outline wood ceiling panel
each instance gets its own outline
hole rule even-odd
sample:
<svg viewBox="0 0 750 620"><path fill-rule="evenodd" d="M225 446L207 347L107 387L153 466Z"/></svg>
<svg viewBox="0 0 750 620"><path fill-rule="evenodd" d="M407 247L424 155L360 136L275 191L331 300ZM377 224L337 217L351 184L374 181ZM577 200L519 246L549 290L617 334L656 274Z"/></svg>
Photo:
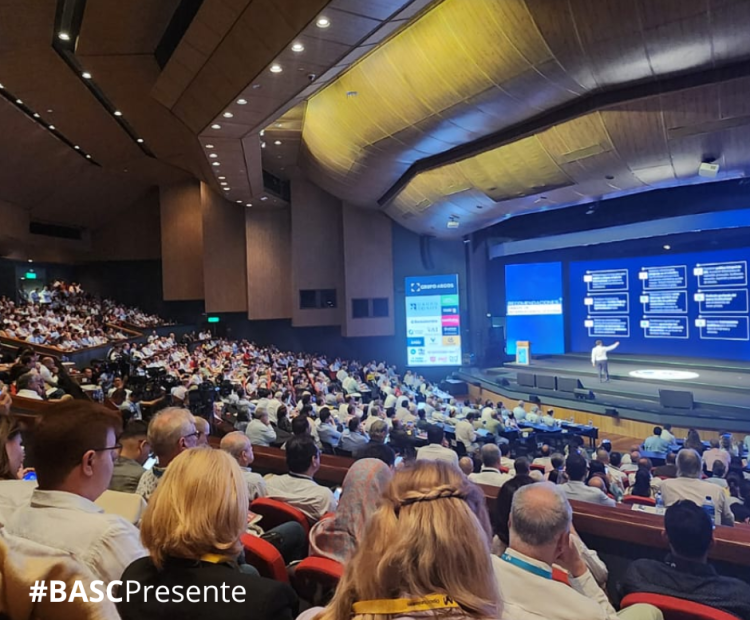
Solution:
<svg viewBox="0 0 750 620"><path fill-rule="evenodd" d="M750 54L750 39L747 35L750 18L750 3L743 0L735 2L730 2L717 6L718 2L712 0L711 11L711 25L714 62L725 62L735 60L739 57L747 58Z"/></svg>
<svg viewBox="0 0 750 620"><path fill-rule="evenodd" d="M720 112L722 118L729 118L743 116L750 114L750 87L750 77L726 82L719 85L719 90Z"/></svg>
<svg viewBox="0 0 750 620"><path fill-rule="evenodd" d="M675 128L688 127L720 119L719 91L715 87L707 86L664 95L660 98L664 117L664 124L667 130Z"/></svg>
<svg viewBox="0 0 750 620"><path fill-rule="evenodd" d="M662 118L659 98L652 98L627 103L600 111L599 115L618 153L628 164L631 169L640 169L658 166L671 166Z"/></svg>
<svg viewBox="0 0 750 620"><path fill-rule="evenodd" d="M372 19L359 15L332 9L325 9L325 16L329 18L331 23L329 27L324 29L318 28L308 29L308 36L346 45L353 46L363 39L380 24L379 20Z"/></svg>
<svg viewBox="0 0 750 620"><path fill-rule="evenodd" d="M34 47L49 47L54 33L54 23L57 0L37 0L30 2L23 0L0 0L0 53L13 51L18 52L22 50Z"/></svg>
<svg viewBox="0 0 750 620"><path fill-rule="evenodd" d="M369 0L365 3L360 0L332 0L329 7L333 9L337 9L360 15L377 20L385 20L401 8L405 4L404 0Z"/></svg>
<svg viewBox="0 0 750 620"><path fill-rule="evenodd" d="M712 47L707 14L699 15L647 29L644 34L646 42L646 47L653 72L660 74L668 74L672 72L675 66L680 66L683 71L693 67L707 66L713 60Z"/></svg>

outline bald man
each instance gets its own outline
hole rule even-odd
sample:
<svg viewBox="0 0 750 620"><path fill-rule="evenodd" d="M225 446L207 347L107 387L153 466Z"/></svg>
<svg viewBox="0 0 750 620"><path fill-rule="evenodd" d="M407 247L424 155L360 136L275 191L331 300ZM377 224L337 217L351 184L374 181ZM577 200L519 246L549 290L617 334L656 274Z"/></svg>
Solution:
<svg viewBox="0 0 750 620"><path fill-rule="evenodd" d="M210 426L208 421L204 418L198 416L194 416L196 430L200 433L197 438L197 442L196 447L208 447L208 438L210 434Z"/></svg>
<svg viewBox="0 0 750 620"><path fill-rule="evenodd" d="M243 476L247 484L250 502L258 497L265 497L267 493L264 479L259 474L252 472L250 466L254 459L254 455L252 445L246 435L240 431L235 431L229 433L222 438L220 445L220 449L230 454L238 463L243 472Z"/></svg>

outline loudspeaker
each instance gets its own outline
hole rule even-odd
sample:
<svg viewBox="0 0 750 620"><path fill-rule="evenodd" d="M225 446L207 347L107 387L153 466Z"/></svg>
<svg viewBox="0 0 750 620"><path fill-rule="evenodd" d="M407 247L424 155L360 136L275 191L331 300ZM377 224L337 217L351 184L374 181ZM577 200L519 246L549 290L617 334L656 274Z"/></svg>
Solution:
<svg viewBox="0 0 750 620"><path fill-rule="evenodd" d="M536 383L535 381L536 375L529 373L522 373L518 372L516 376L516 381L519 386L530 387L536 387Z"/></svg>
<svg viewBox="0 0 750 620"><path fill-rule="evenodd" d="M536 387L540 389L556 390L557 381L557 377L553 376L545 375L535 375L536 379Z"/></svg>
<svg viewBox="0 0 750 620"><path fill-rule="evenodd" d="M614 417L618 417L619 413L617 409L609 407L605 408L605 415L611 416Z"/></svg>
<svg viewBox="0 0 750 620"><path fill-rule="evenodd" d="M659 389L659 398L661 406L667 408L687 409L692 410L694 403L692 392L675 390Z"/></svg>
<svg viewBox="0 0 750 620"><path fill-rule="evenodd" d="M539 397L535 395L530 395L528 399L528 402L538 405L541 405L541 401Z"/></svg>
<svg viewBox="0 0 750 620"><path fill-rule="evenodd" d="M594 392L588 389L582 388L576 388L574 392L576 399L587 400L594 400L595 396Z"/></svg>
<svg viewBox="0 0 750 620"><path fill-rule="evenodd" d="M432 237L428 236L420 236L420 253L422 265L424 269L430 271L435 269L431 251L431 243Z"/></svg>
<svg viewBox="0 0 750 620"><path fill-rule="evenodd" d="M500 381L500 385L504 387L508 387L510 385L510 381L506 378L502 378Z"/></svg>
<svg viewBox="0 0 750 620"><path fill-rule="evenodd" d="M558 377L557 383L557 387L558 391L574 393L578 389L582 389L583 385L580 379L575 378L563 377Z"/></svg>

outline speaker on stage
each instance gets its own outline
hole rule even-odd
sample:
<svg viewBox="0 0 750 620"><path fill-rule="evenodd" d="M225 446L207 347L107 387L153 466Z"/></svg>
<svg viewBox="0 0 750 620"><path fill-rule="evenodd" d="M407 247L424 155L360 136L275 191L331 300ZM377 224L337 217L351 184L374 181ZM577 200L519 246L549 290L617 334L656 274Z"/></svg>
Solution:
<svg viewBox="0 0 750 620"><path fill-rule="evenodd" d="M557 382L557 390L559 391L573 393L578 389L583 389L583 385L580 379L575 378L563 377L558 377Z"/></svg>
<svg viewBox="0 0 750 620"><path fill-rule="evenodd" d="M619 413L617 409L608 407L606 408L605 409L605 415L615 417L619 417Z"/></svg>
<svg viewBox="0 0 750 620"><path fill-rule="evenodd" d="M594 392L588 389L584 388L577 388L574 390L575 398L581 400L594 400L595 396Z"/></svg>
<svg viewBox="0 0 750 620"><path fill-rule="evenodd" d="M516 377L516 381L519 386L530 387L536 387L536 375L529 373L523 373L519 372Z"/></svg>
<svg viewBox="0 0 750 620"><path fill-rule="evenodd" d="M694 405L693 394L689 391L672 390L664 389L659 389L659 398L661 406L667 408L685 409L692 410Z"/></svg>
<svg viewBox="0 0 750 620"><path fill-rule="evenodd" d="M557 389L557 377L548 375L535 375L536 383L536 387L540 389L555 390Z"/></svg>

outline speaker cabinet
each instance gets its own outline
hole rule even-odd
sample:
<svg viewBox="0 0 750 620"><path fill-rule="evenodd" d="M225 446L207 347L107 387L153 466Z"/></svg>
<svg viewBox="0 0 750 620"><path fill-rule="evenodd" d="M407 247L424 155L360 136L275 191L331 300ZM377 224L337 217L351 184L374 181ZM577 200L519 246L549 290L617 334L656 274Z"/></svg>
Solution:
<svg viewBox="0 0 750 620"><path fill-rule="evenodd" d="M558 391L574 393L576 389L582 389L583 385L580 379L567 377L558 377L557 382L557 387Z"/></svg>
<svg viewBox="0 0 750 620"><path fill-rule="evenodd" d="M548 375L535 375L536 379L536 387L540 389L553 390L557 390L557 377Z"/></svg>
<svg viewBox="0 0 750 620"><path fill-rule="evenodd" d="M693 394L689 391L659 389L660 406L667 408L683 409L692 410L694 405Z"/></svg>
<svg viewBox="0 0 750 620"><path fill-rule="evenodd" d="M517 373L517 383L519 386L530 387L536 387L536 383L535 381L536 375L529 373Z"/></svg>

